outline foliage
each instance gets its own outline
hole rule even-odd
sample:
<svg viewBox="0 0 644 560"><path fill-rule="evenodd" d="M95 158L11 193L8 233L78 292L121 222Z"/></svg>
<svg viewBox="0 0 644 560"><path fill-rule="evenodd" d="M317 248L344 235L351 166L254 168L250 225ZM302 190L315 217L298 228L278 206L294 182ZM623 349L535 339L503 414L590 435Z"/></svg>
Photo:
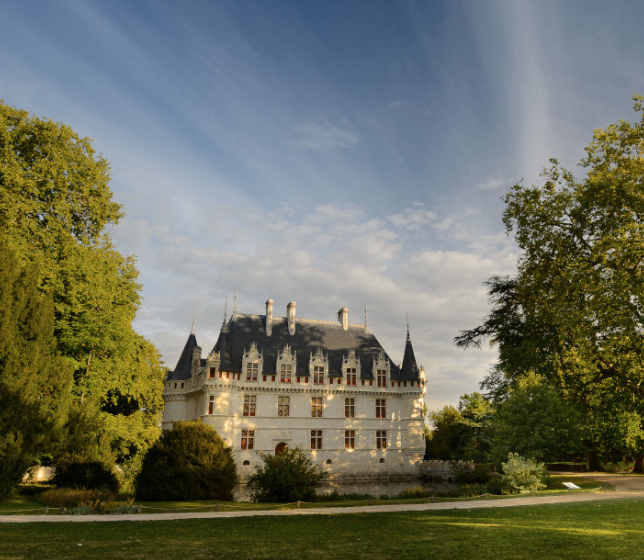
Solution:
<svg viewBox="0 0 644 560"><path fill-rule="evenodd" d="M119 487L119 482L117 477L110 468L99 462L85 462L83 463L62 463L57 466L55 475L52 481L53 485L59 488L66 487L76 489L82 488L91 489L106 489L112 492L118 491Z"/></svg>
<svg viewBox="0 0 644 560"><path fill-rule="evenodd" d="M493 411L492 404L479 393L475 393L462 395L457 408L449 405L438 411L429 412L429 418L434 428L426 436L426 460L461 460L483 462L488 460L491 442L488 428Z"/></svg>
<svg viewBox="0 0 644 560"><path fill-rule="evenodd" d="M527 493L532 491L536 491L547 486L548 473L544 463L539 463L533 458L526 458L522 457L516 453L509 453L507 461L502 464L504 474L504 478L508 481L513 491L520 493Z"/></svg>
<svg viewBox="0 0 644 560"><path fill-rule="evenodd" d="M644 218L644 110L641 97L635 96L635 110L640 113L639 122L631 123L624 121L596 131L581 163L587 174L579 180L553 160L539 185L528 187L520 183L512 187L505 197L504 221L507 233L512 233L521 252L516 278L493 277L488 282L492 310L481 326L462 333L455 341L462 347L478 346L485 337L499 345L499 363L484 385L498 397L503 397L514 383L528 372L533 371L558 390L561 397L584 413L583 441L592 468L599 466L595 456L628 453L638 458L638 470L643 470L644 434L644 365L641 358L644 352Z"/></svg>
<svg viewBox="0 0 644 560"><path fill-rule="evenodd" d="M236 466L233 457L232 449L227 446L213 428L199 422L174 422L171 430L164 430L161 436L151 447L144 458L141 470L136 478L136 494L139 499L156 501L163 500L232 499L232 492L237 482Z"/></svg>
<svg viewBox="0 0 644 560"><path fill-rule="evenodd" d="M509 451L525 456L530 456L539 461L552 462L582 452L581 441L582 437L581 418L578 410L564 400L556 387L546 383L541 376L529 372L525 377L520 378L508 389L507 398L499 404L492 421L493 445L493 456L499 462L508 456Z"/></svg>
<svg viewBox="0 0 644 560"><path fill-rule="evenodd" d="M477 464L471 469L462 470L456 473L455 482L460 485L465 484L485 484L497 474L491 471L491 465L487 464Z"/></svg>
<svg viewBox="0 0 644 560"><path fill-rule="evenodd" d="M54 508L60 508L64 507L68 509L95 503L103 499L109 499L110 494L102 490L92 489L55 488L43 491L33 498L40 504Z"/></svg>
<svg viewBox="0 0 644 560"><path fill-rule="evenodd" d="M51 442L60 439L69 401L69 389L72 379L72 370L55 351L54 328L54 315L51 295L40 293L37 289L38 267L20 262L17 253L9 247L6 237L0 233L0 316L0 433L0 499L7 497L16 489L26 471L41 454L51 450Z"/></svg>
<svg viewBox="0 0 644 560"><path fill-rule="evenodd" d="M293 449L287 449L274 455L262 454L263 464L250 478L248 484L253 501L262 502L293 502L299 500L310 500L315 494L315 490L325 475L319 466L312 461L310 454L297 447Z"/></svg>
<svg viewBox="0 0 644 560"><path fill-rule="evenodd" d="M141 455L158 435L158 422L164 373L158 351L147 341L133 331L131 324L140 301L137 273L133 257L123 257L114 248L104 229L117 223L122 213L109 188L110 173L107 161L95 152L89 139L80 137L66 125L34 117L0 102L0 227L21 260L38 264L36 283L41 292L51 294L53 300L56 347L73 369L73 384L68 392L74 400L71 418L66 425L69 435L58 455L63 461L94 460L117 460L123 467L126 479L131 479L139 468ZM77 423L77 419L89 420L92 430L86 430Z"/></svg>

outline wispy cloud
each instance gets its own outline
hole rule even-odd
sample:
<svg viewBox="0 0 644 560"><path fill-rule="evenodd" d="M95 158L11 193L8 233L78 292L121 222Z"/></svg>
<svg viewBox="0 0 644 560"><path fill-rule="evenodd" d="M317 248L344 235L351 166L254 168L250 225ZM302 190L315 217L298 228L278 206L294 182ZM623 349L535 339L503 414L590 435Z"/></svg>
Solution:
<svg viewBox="0 0 644 560"><path fill-rule="evenodd" d="M301 125L298 130L298 139L295 143L300 147L324 152L333 150L339 148L350 148L356 145L360 141L360 136L356 130L347 123L341 126L331 123L327 118L321 118L314 121L309 121Z"/></svg>

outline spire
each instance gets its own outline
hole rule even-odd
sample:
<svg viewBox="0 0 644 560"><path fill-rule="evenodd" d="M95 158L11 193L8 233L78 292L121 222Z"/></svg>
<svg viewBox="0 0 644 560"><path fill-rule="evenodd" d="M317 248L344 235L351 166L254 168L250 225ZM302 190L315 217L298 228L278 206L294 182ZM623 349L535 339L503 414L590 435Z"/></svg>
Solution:
<svg viewBox="0 0 644 560"><path fill-rule="evenodd" d="M403 361L400 372L401 380L416 380L420 379L420 374L410 337L409 325L409 321L407 316L407 336Z"/></svg>
<svg viewBox="0 0 644 560"><path fill-rule="evenodd" d="M227 332L227 295L225 298L225 305L224 316L221 329L222 332Z"/></svg>
<svg viewBox="0 0 644 560"><path fill-rule="evenodd" d="M232 320L234 320L236 314L237 302L237 288L235 288L234 299L232 316L231 317Z"/></svg>
<svg viewBox="0 0 644 560"><path fill-rule="evenodd" d="M195 335L195 325L196 311L193 311L193 316L191 332L192 335Z"/></svg>
<svg viewBox="0 0 644 560"><path fill-rule="evenodd" d="M368 321L368 312L367 303L365 300L365 329L367 329L369 328Z"/></svg>

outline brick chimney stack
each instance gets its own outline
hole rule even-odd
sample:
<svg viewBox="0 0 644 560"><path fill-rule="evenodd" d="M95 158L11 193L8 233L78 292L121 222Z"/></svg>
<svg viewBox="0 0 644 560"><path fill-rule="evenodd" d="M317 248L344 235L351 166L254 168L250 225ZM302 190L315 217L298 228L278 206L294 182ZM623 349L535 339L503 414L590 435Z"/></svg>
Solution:
<svg viewBox="0 0 644 560"><path fill-rule="evenodd" d="M289 333L292 335L295 333L295 327L296 307L296 303L292 300L287 306L287 316Z"/></svg>
<svg viewBox="0 0 644 560"><path fill-rule="evenodd" d="M273 300L269 299L266 303L266 332L267 336L271 336L272 332L273 305Z"/></svg>
<svg viewBox="0 0 644 560"><path fill-rule="evenodd" d="M342 326L345 331L348 330L348 308L344 307L338 311L338 320Z"/></svg>

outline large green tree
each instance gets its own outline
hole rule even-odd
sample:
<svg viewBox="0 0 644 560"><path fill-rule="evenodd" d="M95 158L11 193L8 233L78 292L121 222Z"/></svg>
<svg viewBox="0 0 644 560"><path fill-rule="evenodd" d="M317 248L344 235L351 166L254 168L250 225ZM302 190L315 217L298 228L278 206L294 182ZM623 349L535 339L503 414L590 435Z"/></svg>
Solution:
<svg viewBox="0 0 644 560"><path fill-rule="evenodd" d="M610 453L612 448L628 449L635 456L641 471L644 448L644 362L644 171L644 113L641 96L635 97L635 110L640 113L640 121L633 123L624 121L596 131L581 163L586 173L580 180L553 160L541 183L529 187L521 183L512 187L505 197L506 208L503 217L507 232L512 233L521 252L516 278L492 278L489 282L492 310L480 327L462 333L455 341L462 347L477 346L486 336L499 346L499 364L485 384L500 396L529 370L538 373L584 414L584 443L593 467L598 467L597 455Z"/></svg>
<svg viewBox="0 0 644 560"><path fill-rule="evenodd" d="M0 499L7 497L20 482L26 470L41 454L53 452L52 444L62 438L63 426L66 417L72 380L72 367L55 351L53 302L50 294L43 294L38 289L38 271L35 265L21 263L15 252L9 247L5 236L0 234L0 319Z"/></svg>
<svg viewBox="0 0 644 560"><path fill-rule="evenodd" d="M116 224L122 215L120 206L111 200L109 165L103 157L96 154L89 139L80 137L66 125L31 116L26 112L0 103L0 228L22 259L38 265L37 283L40 290L52 294L57 348L74 370L68 444L62 453L65 458L110 461L116 459L128 469L137 466L137 453L156 437L161 398L163 371L157 349L133 330L131 325L140 302L137 274L133 257L123 257L113 246L105 230L108 225Z"/></svg>

